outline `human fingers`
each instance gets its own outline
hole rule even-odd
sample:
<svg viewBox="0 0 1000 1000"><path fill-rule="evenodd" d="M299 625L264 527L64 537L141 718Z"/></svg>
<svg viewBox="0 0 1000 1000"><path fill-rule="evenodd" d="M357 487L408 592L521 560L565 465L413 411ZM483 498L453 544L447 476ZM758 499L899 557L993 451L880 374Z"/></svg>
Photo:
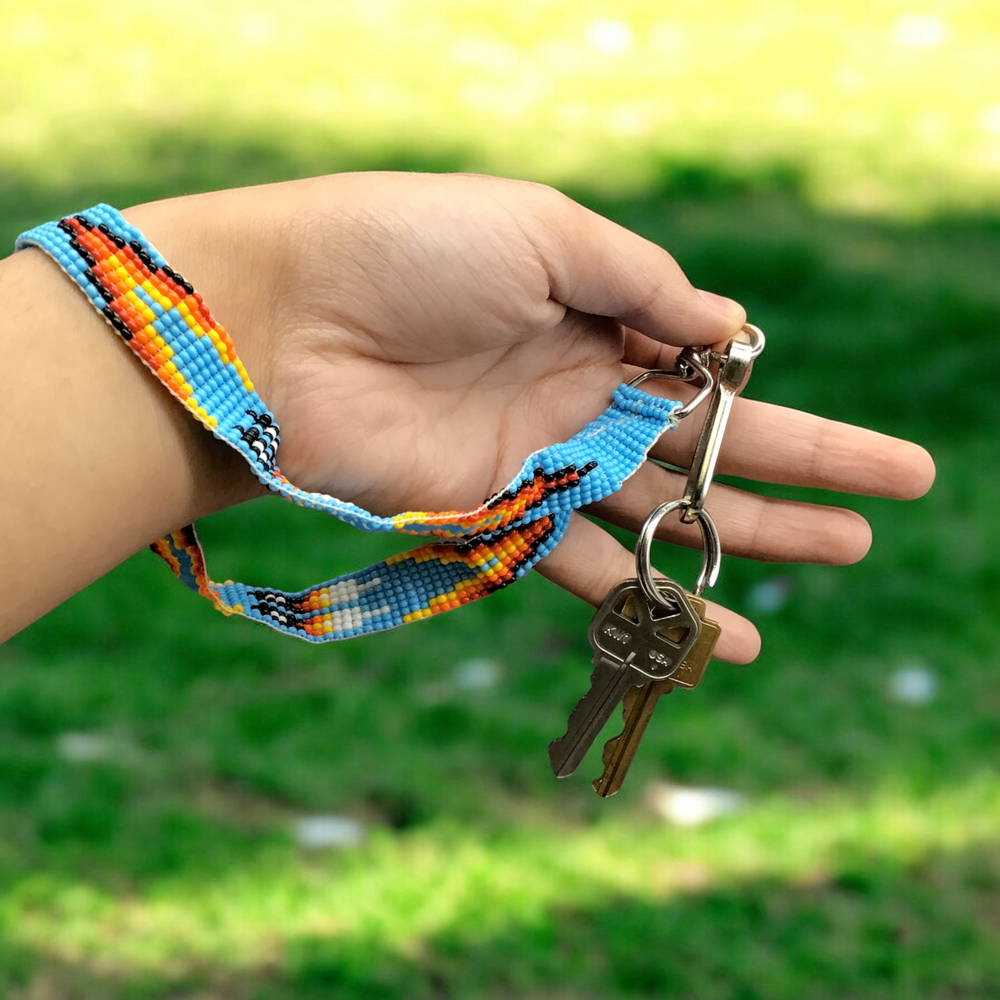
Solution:
<svg viewBox="0 0 1000 1000"><path fill-rule="evenodd" d="M719 455L717 472L769 482L896 499L915 499L929 491L935 476L934 460L920 445L850 424L823 418L814 414L759 401L740 398L735 402ZM689 463L702 425L696 414L682 421L676 430L661 437L650 453L653 457L685 468Z"/></svg>
<svg viewBox="0 0 1000 1000"><path fill-rule="evenodd" d="M537 569L543 576L594 606L600 605L612 587L622 580L635 577L635 556L602 528L578 514L574 514L561 542L551 554L539 562ZM720 624L722 632L714 654L721 659L741 664L751 662L760 651L760 637L754 625L743 617L719 605L708 602L708 617Z"/></svg>
<svg viewBox="0 0 1000 1000"><path fill-rule="evenodd" d="M549 278L550 298L568 307L590 314L611 317L656 341L679 345L715 343L733 336L747 319L744 308L730 299L694 288L669 252L558 193L552 192L540 217L542 226L532 225L532 242L540 252Z"/></svg>
<svg viewBox="0 0 1000 1000"><path fill-rule="evenodd" d="M934 482L935 468L931 455L919 445L850 424L774 404L741 398L735 401L723 441L717 467L719 473L796 486L806 486L895 499L913 499L925 494ZM677 350L626 329L624 362L628 379L644 370L673 367ZM703 423L697 410L681 422L677 429L663 436L651 452L652 457L687 468ZM645 382L642 388L687 402L697 390L681 382Z"/></svg>
<svg viewBox="0 0 1000 1000"><path fill-rule="evenodd" d="M765 497L716 483L711 489L706 506L718 529L724 552L736 556L768 561L816 563L842 565L857 562L865 556L871 544L871 530L865 519L855 512L841 508ZM619 492L588 508L588 512L616 525L637 533L648 515L658 505L683 493L686 476L647 461ZM692 547L701 547L701 534L697 524L685 525L676 515L662 519L655 535L659 539Z"/></svg>

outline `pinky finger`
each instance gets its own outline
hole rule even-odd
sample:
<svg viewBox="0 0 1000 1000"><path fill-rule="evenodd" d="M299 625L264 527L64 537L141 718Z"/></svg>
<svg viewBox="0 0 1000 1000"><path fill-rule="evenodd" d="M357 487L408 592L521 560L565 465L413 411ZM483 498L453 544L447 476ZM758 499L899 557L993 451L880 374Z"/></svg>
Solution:
<svg viewBox="0 0 1000 1000"><path fill-rule="evenodd" d="M563 538L554 551L537 565L538 572L567 591L595 606L599 606L613 586L621 581L635 576L635 556L602 528L575 512ZM708 602L708 616L720 624L722 631L715 653L718 658L734 663L745 664L755 659L760 650L760 637L754 625L747 619L713 602Z"/></svg>

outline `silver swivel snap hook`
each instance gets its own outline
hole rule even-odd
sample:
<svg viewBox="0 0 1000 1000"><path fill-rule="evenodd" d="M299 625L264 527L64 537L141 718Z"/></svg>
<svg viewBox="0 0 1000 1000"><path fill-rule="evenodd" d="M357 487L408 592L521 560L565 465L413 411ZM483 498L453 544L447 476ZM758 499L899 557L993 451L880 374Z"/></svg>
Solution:
<svg viewBox="0 0 1000 1000"><path fill-rule="evenodd" d="M677 415L684 417L711 393L711 399L694 453L684 493L681 498L660 504L650 513L639 534L636 549L637 576L646 597L660 606L671 602L661 594L652 571L650 556L652 542L659 523L669 513L680 510L680 520L686 524L698 523L702 533L703 561L694 592L697 597L717 582L721 561L721 545L716 526L704 506L707 493L712 481L725 430L734 401L746 384L754 361L765 348L765 336L759 328L748 322L721 353L685 348L678 356L676 370L672 372L656 370L642 374L628 384L637 386L646 376L690 380L700 376L704 382L702 389ZM714 379L707 364L718 364L718 375Z"/></svg>
<svg viewBox="0 0 1000 1000"><path fill-rule="evenodd" d="M719 368L717 381L694 453L683 499L687 502L681 514L681 521L690 525L703 514L705 498L712 480L724 433L734 401L742 391L749 377L752 364L765 348L764 332L748 322L720 355L712 355L713 360L718 360Z"/></svg>

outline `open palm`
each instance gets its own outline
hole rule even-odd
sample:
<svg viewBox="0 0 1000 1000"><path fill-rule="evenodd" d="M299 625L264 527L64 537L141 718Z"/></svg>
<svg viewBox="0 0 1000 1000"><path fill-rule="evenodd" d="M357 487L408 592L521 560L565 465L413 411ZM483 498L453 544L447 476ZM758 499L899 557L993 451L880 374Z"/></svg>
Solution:
<svg viewBox="0 0 1000 1000"><path fill-rule="evenodd" d="M746 319L739 305L693 288L668 253L544 186L466 175L354 174L202 196L224 204L256 238L236 255L241 272L255 276L254 294L232 302L230 327L283 431L278 463L294 483L354 502L377 513L471 508L506 483L532 451L567 438L606 408L613 386L644 368L669 367L680 345L725 342ZM903 498L921 494L933 479L933 465L923 449L876 433L758 402L738 400L717 471L763 480ZM861 516L840 508L773 500L717 485L708 500L726 551L752 558L843 563L863 557L871 538ZM614 583L632 573L632 555L597 524L577 515L557 550L540 564L540 571L582 598L598 604ZM648 461L621 490L588 513L636 531L653 506L682 492L683 477ZM753 658L760 643L752 624L729 611L713 609L724 628L717 655L739 661ZM689 462L700 419L698 412L656 445L651 457L682 468ZM698 544L698 529L667 520L658 535L685 544ZM191 263L211 278L210 239Z"/></svg>

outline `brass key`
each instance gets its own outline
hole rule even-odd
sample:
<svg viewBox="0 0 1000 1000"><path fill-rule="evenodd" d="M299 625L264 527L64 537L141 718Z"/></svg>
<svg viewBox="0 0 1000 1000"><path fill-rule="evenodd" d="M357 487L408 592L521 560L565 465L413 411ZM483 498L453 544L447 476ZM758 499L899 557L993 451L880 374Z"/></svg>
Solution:
<svg viewBox="0 0 1000 1000"><path fill-rule="evenodd" d="M592 782L595 792L602 797L610 797L619 791L660 697L673 692L674 684L669 680L651 682L633 689L625 695L622 703L625 727L621 733L606 742L602 757L603 769L601 776Z"/></svg>
<svg viewBox="0 0 1000 1000"><path fill-rule="evenodd" d="M705 600L690 593L688 598L701 620L702 628L698 639L678 669L669 679L674 685L687 689L693 689L699 685L710 662L716 645L721 634L721 626L706 617L707 608Z"/></svg>
<svg viewBox="0 0 1000 1000"><path fill-rule="evenodd" d="M605 744L602 760L604 767L601 777L592 782L595 792L603 797L609 797L619 791L660 697L670 693L676 685L690 690L699 684L710 660L721 631L719 624L706 618L706 602L693 595L688 595L688 599L701 621L701 629L698 638L680 666L669 678L651 681L644 685L633 687L623 697L624 730Z"/></svg>

